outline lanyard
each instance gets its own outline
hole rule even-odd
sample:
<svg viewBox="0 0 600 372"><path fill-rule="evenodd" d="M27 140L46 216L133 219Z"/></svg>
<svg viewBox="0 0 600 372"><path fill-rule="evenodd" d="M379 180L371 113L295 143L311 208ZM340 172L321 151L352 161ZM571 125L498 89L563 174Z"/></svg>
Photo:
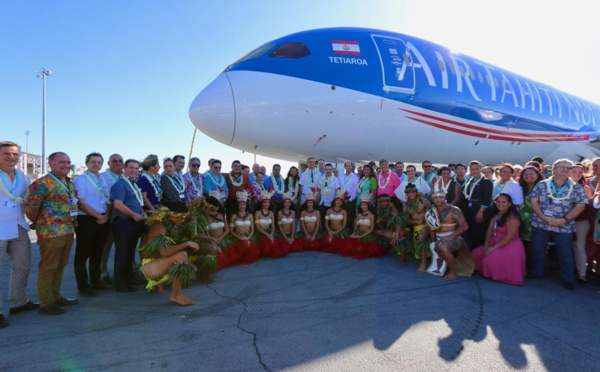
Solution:
<svg viewBox="0 0 600 372"><path fill-rule="evenodd" d="M551 187L552 189L556 194L557 199L560 195L565 189L569 184L568 179L559 191L556 190L555 184L554 186L554 181L551 181ZM552 198L552 196L549 197Z"/></svg>
<svg viewBox="0 0 600 372"><path fill-rule="evenodd" d="M56 177L53 173L49 173L50 176L55 180L68 192L70 199L73 199L73 193L68 186L67 186ZM68 179L67 182L68 184Z"/></svg>

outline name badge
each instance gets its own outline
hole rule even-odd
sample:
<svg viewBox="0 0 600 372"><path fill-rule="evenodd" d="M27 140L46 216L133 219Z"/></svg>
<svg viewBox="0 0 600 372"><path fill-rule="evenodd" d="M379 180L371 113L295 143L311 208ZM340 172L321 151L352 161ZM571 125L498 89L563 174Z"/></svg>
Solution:
<svg viewBox="0 0 600 372"><path fill-rule="evenodd" d="M548 217L553 217L554 214L552 210L551 209L548 209L544 210L544 215Z"/></svg>
<svg viewBox="0 0 600 372"><path fill-rule="evenodd" d="M5 201L4 206L10 208L16 208L16 203L14 202L9 201Z"/></svg>
<svg viewBox="0 0 600 372"><path fill-rule="evenodd" d="M77 199L75 198L74 197L71 203L70 214L70 216L77 216L78 212L77 203Z"/></svg>
<svg viewBox="0 0 600 372"><path fill-rule="evenodd" d="M179 198L182 199L186 198L185 197L185 195L183 194L179 194Z"/></svg>

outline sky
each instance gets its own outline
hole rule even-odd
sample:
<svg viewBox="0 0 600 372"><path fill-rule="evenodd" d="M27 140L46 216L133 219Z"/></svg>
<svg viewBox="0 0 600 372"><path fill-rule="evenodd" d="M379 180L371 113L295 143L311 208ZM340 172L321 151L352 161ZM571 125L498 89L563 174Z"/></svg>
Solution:
<svg viewBox="0 0 600 372"><path fill-rule="evenodd" d="M35 74L45 66L53 72L47 80L47 153L63 151L69 154L73 163L84 163L85 155L96 150L106 157L113 153L140 160L150 153L163 157L190 153L194 128L188 117L188 109L195 96L231 63L263 43L296 32L315 28L348 26L376 28L420 37L596 103L600 103L600 34L597 30L597 5L592 1L400 1L307 0L303 1L201 1L181 0L159 1L26 1L6 0L0 9L0 140L17 141L25 151L25 130L30 130L28 152L41 154L42 132L42 82ZM254 155L220 144L198 131L192 153L202 160L202 171L207 170L207 160L212 157L222 159L226 171L234 158L252 166ZM270 169L274 162L282 164L284 174L293 163L258 156L256 161Z"/></svg>

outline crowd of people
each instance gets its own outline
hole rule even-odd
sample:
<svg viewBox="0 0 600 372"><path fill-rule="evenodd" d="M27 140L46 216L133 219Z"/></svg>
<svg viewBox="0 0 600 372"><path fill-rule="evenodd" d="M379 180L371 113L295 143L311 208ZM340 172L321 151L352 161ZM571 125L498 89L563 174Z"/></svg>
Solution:
<svg viewBox="0 0 600 372"><path fill-rule="evenodd" d="M441 276L445 280L472 275L474 270L491 279L520 286L526 278L543 278L546 257L557 257L564 289L573 289L575 281L586 282L588 273L596 270L600 255L600 230L597 213L600 202L600 158L578 164L562 158L547 167L539 156L522 166L505 163L498 166L484 165L477 161L447 165L436 169L430 161L423 161L419 175L416 166L382 160L357 167L348 161L341 170L321 159L308 158L304 172L292 166L285 177L276 163L269 174L257 163L250 168L235 160L227 172L219 159L209 159L209 171L200 174L200 158L194 157L187 162L182 154L160 160L153 154L140 161L112 154L103 173L104 156L93 152L85 157L86 172L71 179L71 160L64 151L49 155L50 173L34 181L16 167L19 159L19 145L4 140L0 145L0 270L6 252L10 258L9 315L36 308L41 314L58 315L79 301L61 296L62 275L75 241L74 272L80 296L97 297L103 291L134 292L138 284L162 293L171 287L171 301L181 305L194 304L182 291L194 281L213 282L212 273L231 265L251 263L262 257L280 258L294 252L319 251L362 259L394 253L402 265L411 256L418 262L417 272ZM26 288L31 262L30 229L35 229L40 252L37 286L38 304L28 299ZM113 278L109 276L108 259L114 244ZM8 326L0 297L0 328ZM142 267L137 271L136 250Z"/></svg>

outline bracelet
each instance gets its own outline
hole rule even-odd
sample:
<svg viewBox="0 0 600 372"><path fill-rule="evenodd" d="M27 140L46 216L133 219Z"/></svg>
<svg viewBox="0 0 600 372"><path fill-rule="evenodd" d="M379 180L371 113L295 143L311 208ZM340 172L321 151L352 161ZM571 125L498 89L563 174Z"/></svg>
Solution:
<svg viewBox="0 0 600 372"><path fill-rule="evenodd" d="M564 215L563 220L564 218L567 223L571 222L571 220L565 216Z"/></svg>

